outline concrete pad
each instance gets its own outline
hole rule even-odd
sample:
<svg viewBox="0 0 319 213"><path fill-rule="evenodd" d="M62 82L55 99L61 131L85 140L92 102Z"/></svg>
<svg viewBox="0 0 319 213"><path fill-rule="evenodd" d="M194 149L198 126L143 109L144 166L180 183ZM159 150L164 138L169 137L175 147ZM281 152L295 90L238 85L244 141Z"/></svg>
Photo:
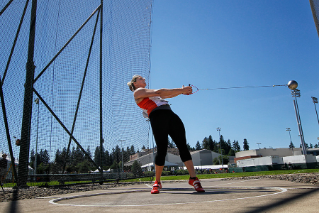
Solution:
<svg viewBox="0 0 319 213"><path fill-rule="evenodd" d="M186 182L163 182L163 188L159 194L151 195L150 192L152 183L112 188L105 190L100 190L68 194L36 199L7 202L0 203L0 212L96 212L184 212L182 213L191 212L318 212L319 206L317 200L319 196L319 188L311 184L295 183L287 181L267 179L235 180L210 179L201 181L206 193L198 193L190 186Z"/></svg>

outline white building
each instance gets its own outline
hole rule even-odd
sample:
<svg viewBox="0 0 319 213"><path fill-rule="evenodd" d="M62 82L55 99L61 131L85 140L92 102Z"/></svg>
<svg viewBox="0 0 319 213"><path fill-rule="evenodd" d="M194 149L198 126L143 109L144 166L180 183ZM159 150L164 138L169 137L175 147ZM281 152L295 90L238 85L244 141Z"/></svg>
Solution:
<svg viewBox="0 0 319 213"><path fill-rule="evenodd" d="M268 168L278 169L283 168L318 168L318 163L319 157L317 157L319 154L319 149L317 148L311 149L307 149L307 155L302 155L302 149L300 148L288 149L290 148L279 148L277 149L260 149L237 152L235 160L237 167L244 168L251 168L255 167L268 166Z"/></svg>
<svg viewBox="0 0 319 213"><path fill-rule="evenodd" d="M219 156L220 156L220 154L213 152L209 150L203 149L204 150L199 150L191 152L193 163L196 169L206 169L213 168L213 159ZM124 164L124 166L131 166L134 162L135 160L138 161L142 168L146 168L153 167L154 158L156 154L156 150L153 156L153 153L145 154L146 153L139 155L141 156ZM180 156L168 152L165 158L167 168L168 167L177 167L181 168L184 167L184 163L181 160ZM216 169L221 168L221 165L217 166L217 168L215 164ZM224 165L224 168L227 168L227 165Z"/></svg>

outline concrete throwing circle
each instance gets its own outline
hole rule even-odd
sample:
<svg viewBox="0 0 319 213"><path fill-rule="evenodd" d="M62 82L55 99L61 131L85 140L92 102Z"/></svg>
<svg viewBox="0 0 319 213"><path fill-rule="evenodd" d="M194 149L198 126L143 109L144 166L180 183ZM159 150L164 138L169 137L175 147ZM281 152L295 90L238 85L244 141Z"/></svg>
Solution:
<svg viewBox="0 0 319 213"><path fill-rule="evenodd" d="M74 196L67 197L50 200L50 204L69 206L114 207L133 207L144 206L167 205L173 205L197 203L204 203L219 202L235 200L254 198L276 195L288 191L284 188L274 187L205 187L206 193L197 193L191 188L166 188L161 190L159 194L151 195L150 193L150 189L132 188L124 190L126 191L114 190L108 190L108 192Z"/></svg>

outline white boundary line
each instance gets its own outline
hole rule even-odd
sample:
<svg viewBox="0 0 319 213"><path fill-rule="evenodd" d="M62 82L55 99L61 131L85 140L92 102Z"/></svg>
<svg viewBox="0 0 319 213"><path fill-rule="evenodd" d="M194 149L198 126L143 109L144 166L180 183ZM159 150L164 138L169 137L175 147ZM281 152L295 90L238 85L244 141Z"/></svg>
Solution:
<svg viewBox="0 0 319 213"><path fill-rule="evenodd" d="M142 192L150 191L148 190L139 190L127 191L119 192L113 193L115 192L96 193L87 195L79 195L61 198L53 199L48 202L55 205L68 206L89 207L139 207L146 206L167 205L174 205L198 203L208 203L219 202L236 200L240 200L253 198L257 198L276 195L287 192L289 190L288 189L277 187L228 187L231 189L260 189L275 190L279 191L271 194L265 194L256 196L244 197L235 198L231 199L211 200L212 201L192 202L173 203L159 204L150 204L128 205L110 205L106 204L102 205L88 205L66 204L61 204L57 203L58 201L72 199L84 197L88 197L100 195L105 195L129 193ZM232 183L227 183L221 185L227 185L235 183L233 181ZM252 181L250 180L245 180L243 181L239 181L241 182ZM212 187L215 188L226 188L224 187ZM151 188L151 186L147 184L144 184L147 186ZM254 179L252 180L256 180L258 179Z"/></svg>

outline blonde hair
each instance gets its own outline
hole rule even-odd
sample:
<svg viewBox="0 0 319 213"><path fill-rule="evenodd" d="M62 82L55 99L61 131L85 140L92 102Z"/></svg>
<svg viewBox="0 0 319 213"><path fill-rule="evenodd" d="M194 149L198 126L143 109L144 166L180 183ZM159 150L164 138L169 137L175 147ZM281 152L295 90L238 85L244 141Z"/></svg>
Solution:
<svg viewBox="0 0 319 213"><path fill-rule="evenodd" d="M126 84L128 85L130 90L133 91L135 90L135 87L133 83L136 82L136 79L142 76L138 75L134 75L131 80L131 81Z"/></svg>

